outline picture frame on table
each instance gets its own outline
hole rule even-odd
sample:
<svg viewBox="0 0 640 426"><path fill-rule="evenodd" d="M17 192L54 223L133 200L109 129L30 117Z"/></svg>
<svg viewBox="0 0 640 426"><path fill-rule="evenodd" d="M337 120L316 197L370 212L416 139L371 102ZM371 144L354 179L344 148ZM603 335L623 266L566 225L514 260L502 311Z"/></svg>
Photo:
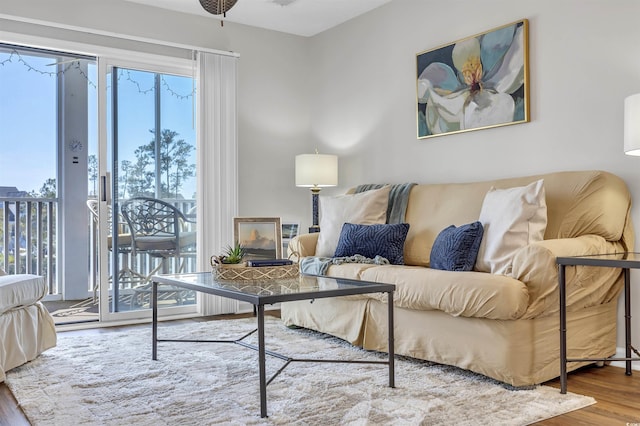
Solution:
<svg viewBox="0 0 640 426"><path fill-rule="evenodd" d="M233 221L234 225L234 241L241 244L245 249L245 253L244 260L257 260L282 259L282 236L281 219L278 217L234 217Z"/></svg>
<svg viewBox="0 0 640 426"><path fill-rule="evenodd" d="M528 20L524 19L416 54L417 84L417 139L423 139L443 135L529 122L530 116L528 34Z"/></svg>
<svg viewBox="0 0 640 426"><path fill-rule="evenodd" d="M299 234L300 224L299 222L282 222L282 250L283 256L287 256L288 247L290 240L297 236Z"/></svg>

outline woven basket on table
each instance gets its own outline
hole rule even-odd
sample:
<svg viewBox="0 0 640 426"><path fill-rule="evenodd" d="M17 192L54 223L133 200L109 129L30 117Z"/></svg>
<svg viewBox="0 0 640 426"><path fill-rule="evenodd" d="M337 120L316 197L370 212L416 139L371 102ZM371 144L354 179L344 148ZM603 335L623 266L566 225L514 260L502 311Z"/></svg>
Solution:
<svg viewBox="0 0 640 426"><path fill-rule="evenodd" d="M277 279L298 277L299 273L299 268L297 263L289 265L252 267L248 267L240 265L218 264L214 266L212 272L217 279L226 280L254 280Z"/></svg>

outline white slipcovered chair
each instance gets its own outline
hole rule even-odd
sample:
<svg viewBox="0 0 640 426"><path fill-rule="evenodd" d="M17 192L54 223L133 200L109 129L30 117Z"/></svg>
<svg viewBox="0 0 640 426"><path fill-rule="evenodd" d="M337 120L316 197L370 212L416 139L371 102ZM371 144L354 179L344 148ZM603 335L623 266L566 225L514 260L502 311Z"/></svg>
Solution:
<svg viewBox="0 0 640 426"><path fill-rule="evenodd" d="M0 382L4 381L6 372L36 358L42 352L55 346L57 339L54 321L50 314L40 301L47 293L47 286L43 277L30 274L6 275L0 268Z"/></svg>

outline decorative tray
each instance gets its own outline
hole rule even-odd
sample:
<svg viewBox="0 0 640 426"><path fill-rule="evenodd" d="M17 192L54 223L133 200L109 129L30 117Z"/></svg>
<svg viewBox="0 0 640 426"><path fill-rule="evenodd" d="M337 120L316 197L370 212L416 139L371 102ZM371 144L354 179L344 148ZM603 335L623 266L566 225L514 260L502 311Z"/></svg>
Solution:
<svg viewBox="0 0 640 426"><path fill-rule="evenodd" d="M226 280L247 280L245 281L290 278L299 276L299 265L295 263L289 265L267 266L248 266L244 263L238 264L223 264L212 262L211 263L213 268L212 272L217 279Z"/></svg>

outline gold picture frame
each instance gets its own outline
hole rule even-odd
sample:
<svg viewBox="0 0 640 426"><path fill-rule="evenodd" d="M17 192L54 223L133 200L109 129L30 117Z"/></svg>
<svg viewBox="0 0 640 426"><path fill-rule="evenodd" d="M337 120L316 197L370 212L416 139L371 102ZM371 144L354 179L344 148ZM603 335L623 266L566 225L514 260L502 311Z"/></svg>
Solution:
<svg viewBox="0 0 640 426"><path fill-rule="evenodd" d="M234 217L234 241L241 244L245 249L245 255L244 260L255 260L278 259L282 259L282 236L281 219L278 217Z"/></svg>
<svg viewBox="0 0 640 426"><path fill-rule="evenodd" d="M524 19L452 43L418 53L416 57L417 78L416 82L417 134L418 139L522 123L530 122L529 91L528 34L528 20Z"/></svg>

